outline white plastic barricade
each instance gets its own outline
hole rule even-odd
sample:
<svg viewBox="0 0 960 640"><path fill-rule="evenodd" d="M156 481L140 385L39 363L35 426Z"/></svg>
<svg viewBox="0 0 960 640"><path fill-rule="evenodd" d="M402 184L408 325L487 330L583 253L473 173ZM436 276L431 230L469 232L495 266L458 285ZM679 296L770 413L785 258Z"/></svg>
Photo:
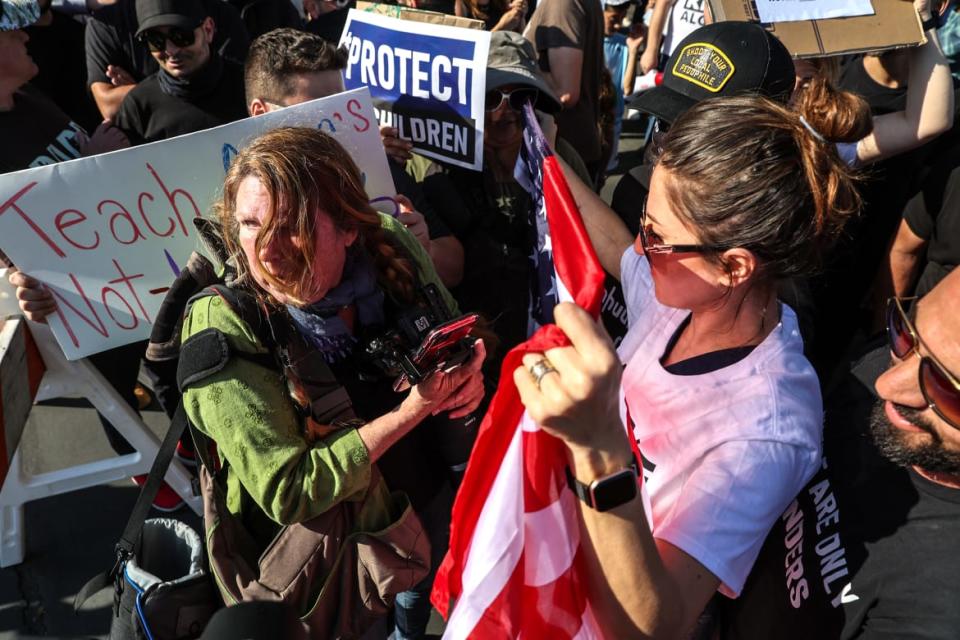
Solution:
<svg viewBox="0 0 960 640"><path fill-rule="evenodd" d="M13 453L6 478L0 491L0 568L15 565L23 561L24 547L23 505L30 501L108 483L148 472L159 449L160 441L139 416L119 395L87 359L67 361L47 325L12 319L6 324L21 322L28 325L42 357L46 370L41 381L36 400L70 397L84 397L107 419L134 449L134 453L77 465L50 472L31 474L25 470L19 448ZM202 513L202 500L193 494L190 473L174 458L166 475L166 481L197 514Z"/></svg>

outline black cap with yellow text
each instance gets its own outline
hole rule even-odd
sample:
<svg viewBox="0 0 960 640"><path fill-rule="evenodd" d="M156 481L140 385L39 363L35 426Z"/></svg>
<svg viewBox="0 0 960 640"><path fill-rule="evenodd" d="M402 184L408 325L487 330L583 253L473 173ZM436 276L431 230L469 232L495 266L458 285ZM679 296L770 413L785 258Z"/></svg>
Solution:
<svg viewBox="0 0 960 640"><path fill-rule="evenodd" d="M628 106L650 114L671 124L685 111L697 103L708 98L746 93L756 93L784 103L788 101L794 86L795 73L792 59L788 51L778 39L757 23L729 21L707 25L694 31L678 44L666 64L661 85L640 94L630 102Z"/></svg>

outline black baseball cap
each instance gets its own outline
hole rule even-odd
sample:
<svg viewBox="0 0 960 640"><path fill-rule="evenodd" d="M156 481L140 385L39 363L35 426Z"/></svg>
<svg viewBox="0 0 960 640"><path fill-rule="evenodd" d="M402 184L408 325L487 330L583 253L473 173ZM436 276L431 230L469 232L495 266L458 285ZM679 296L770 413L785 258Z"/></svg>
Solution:
<svg viewBox="0 0 960 640"><path fill-rule="evenodd" d="M189 30L193 30L201 24L206 17L206 13L199 0L136 0L136 10L138 25L137 36L150 29L158 27L176 27Z"/></svg>
<svg viewBox="0 0 960 640"><path fill-rule="evenodd" d="M700 27L680 42L666 63L661 85L642 93L627 105L672 124L683 112L697 103L708 98L746 93L756 93L784 103L788 101L794 87L795 74L792 56L780 41L757 23L732 21L725 21Z"/></svg>

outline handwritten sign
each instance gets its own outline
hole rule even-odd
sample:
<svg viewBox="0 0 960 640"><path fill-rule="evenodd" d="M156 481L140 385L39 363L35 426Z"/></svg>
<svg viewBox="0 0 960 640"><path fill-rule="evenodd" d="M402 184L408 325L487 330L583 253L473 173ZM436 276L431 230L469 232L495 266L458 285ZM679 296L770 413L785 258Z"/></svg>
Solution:
<svg viewBox="0 0 960 640"><path fill-rule="evenodd" d="M363 171L368 195L377 208L392 213L395 191L367 89L360 89L312 101L208 130L126 150L8 174L0 175L0 247L21 270L44 282L58 302L58 310L48 320L67 358L73 359L146 338L165 292L193 250L203 251L191 220L208 212L220 192L227 167L239 149L266 131L283 126L310 126L330 133L343 145Z"/></svg>
<svg viewBox="0 0 960 640"><path fill-rule="evenodd" d="M870 0L756 0L757 14L761 21L765 23L813 20L832 18L871 15L875 12Z"/></svg>
<svg viewBox="0 0 960 640"><path fill-rule="evenodd" d="M417 153L456 165L477 170L482 169L484 101L489 32L449 26L401 20L377 14L350 10L341 43L347 47L349 54L344 80L348 88L369 86L380 125L396 127L401 138L412 141Z"/></svg>

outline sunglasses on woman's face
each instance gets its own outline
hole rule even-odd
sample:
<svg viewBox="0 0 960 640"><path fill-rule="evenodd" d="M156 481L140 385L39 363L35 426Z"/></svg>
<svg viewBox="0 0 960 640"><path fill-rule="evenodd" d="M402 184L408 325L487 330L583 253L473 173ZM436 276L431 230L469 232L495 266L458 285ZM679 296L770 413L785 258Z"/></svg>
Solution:
<svg viewBox="0 0 960 640"><path fill-rule="evenodd" d="M497 89L489 91L485 94L485 110L489 112L496 111L502 104L505 99L512 110L520 112L527 102L536 103L539 95L539 90L532 87L524 87L508 91L504 91Z"/></svg>
<svg viewBox="0 0 960 640"><path fill-rule="evenodd" d="M937 360L931 355L921 355L919 349L923 343L912 322L904 309L900 299L895 297L888 300L887 311L887 332L892 353L901 360L913 353L920 359L919 374L919 384L922 395L929 408L954 428L960 429L960 381L954 376ZM930 354L930 350L924 345L926 353Z"/></svg>
<svg viewBox="0 0 960 640"><path fill-rule="evenodd" d="M150 51L155 52L165 51L168 39L175 47L184 48L193 45L195 41L195 30L190 30L174 27L170 27L166 33L156 30L148 30L138 36L138 41L148 47Z"/></svg>
<svg viewBox="0 0 960 640"><path fill-rule="evenodd" d="M640 222L639 237L645 254L698 253L704 253L723 250L723 248L714 245L692 244L670 244L664 243L662 238L653 230L652 225L647 223L647 197L643 201Z"/></svg>

